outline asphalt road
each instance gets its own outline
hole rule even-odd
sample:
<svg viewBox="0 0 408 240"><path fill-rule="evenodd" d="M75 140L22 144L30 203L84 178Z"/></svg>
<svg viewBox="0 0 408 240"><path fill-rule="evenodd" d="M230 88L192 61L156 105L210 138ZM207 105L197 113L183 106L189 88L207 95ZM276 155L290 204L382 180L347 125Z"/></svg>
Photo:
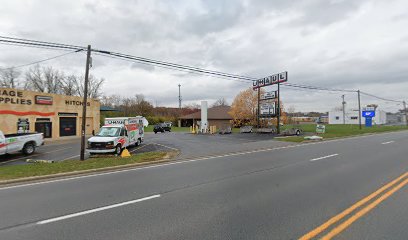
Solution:
<svg viewBox="0 0 408 240"><path fill-rule="evenodd" d="M408 131L299 145L273 146L269 149L234 153L151 166L136 169L27 184L0 188L0 239L205 239L297 239L312 231L318 238L330 235L337 239L408 239L408 208L406 202L408 195L408 173Z"/></svg>
<svg viewBox="0 0 408 240"><path fill-rule="evenodd" d="M190 158L215 154L227 153L237 151L256 149L264 147L279 146L289 145L288 143L273 141L273 136L269 135L249 134L213 135L194 135L187 133L179 133L167 132L158 134L148 133L145 134L145 142L139 147L130 147L129 150L132 153L137 153L153 151L167 151L176 149L181 151L179 158ZM74 159L79 159L80 149L80 138L71 139L49 142L42 146L36 149L36 153L29 156L25 156L21 153L17 153L0 157L0 166L26 164L26 159L49 160L60 161ZM86 153L86 158L89 157Z"/></svg>

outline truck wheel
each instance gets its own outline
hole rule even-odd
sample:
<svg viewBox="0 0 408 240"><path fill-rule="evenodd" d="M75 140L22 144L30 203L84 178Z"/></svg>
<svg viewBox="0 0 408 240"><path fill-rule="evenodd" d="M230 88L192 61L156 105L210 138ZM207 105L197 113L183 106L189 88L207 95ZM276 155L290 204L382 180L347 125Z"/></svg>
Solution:
<svg viewBox="0 0 408 240"><path fill-rule="evenodd" d="M115 149L115 153L116 155L120 155L122 151L121 145L118 144Z"/></svg>
<svg viewBox="0 0 408 240"><path fill-rule="evenodd" d="M35 151L35 145L32 143L26 143L23 148L23 150L22 150L24 155L30 155L34 153Z"/></svg>
<svg viewBox="0 0 408 240"><path fill-rule="evenodd" d="M140 139L137 139L137 140L135 144L136 147L140 145L141 143Z"/></svg>

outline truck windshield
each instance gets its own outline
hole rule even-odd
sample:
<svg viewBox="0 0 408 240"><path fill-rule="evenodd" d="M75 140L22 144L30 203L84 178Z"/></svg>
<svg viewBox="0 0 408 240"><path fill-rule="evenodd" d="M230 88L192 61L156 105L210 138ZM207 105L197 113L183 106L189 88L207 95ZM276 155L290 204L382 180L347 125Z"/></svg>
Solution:
<svg viewBox="0 0 408 240"><path fill-rule="evenodd" d="M96 136L107 137L114 137L119 136L120 130L120 128L116 127L105 127L101 128L99 132Z"/></svg>

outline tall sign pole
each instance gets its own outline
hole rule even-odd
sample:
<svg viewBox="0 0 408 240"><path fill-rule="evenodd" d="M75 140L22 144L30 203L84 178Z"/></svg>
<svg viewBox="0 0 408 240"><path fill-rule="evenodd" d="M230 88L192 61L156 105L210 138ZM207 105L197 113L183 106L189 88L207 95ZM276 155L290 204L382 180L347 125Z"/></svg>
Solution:
<svg viewBox="0 0 408 240"><path fill-rule="evenodd" d="M257 107L257 127L259 130L260 126L260 96L261 88L258 88L258 99L257 104L258 102Z"/></svg>
<svg viewBox="0 0 408 240"><path fill-rule="evenodd" d="M85 140L86 122L87 102L88 89L89 71L90 63L91 49L91 45L88 45L87 52L86 66L85 75L84 89L83 96L83 106L82 117L81 136L81 146L80 159L81 161L85 159Z"/></svg>
<svg viewBox="0 0 408 240"><path fill-rule="evenodd" d="M358 116L359 122L359 128L361 131L362 127L362 118L361 120L362 116L361 107L361 103L360 90L357 91L358 95L358 102L359 108L358 106L359 112L359 118Z"/></svg>
<svg viewBox="0 0 408 240"><path fill-rule="evenodd" d="M281 117L280 108L280 84L278 81L277 87L278 85L277 96L277 103L278 101L277 106L277 134L280 134L280 115Z"/></svg>

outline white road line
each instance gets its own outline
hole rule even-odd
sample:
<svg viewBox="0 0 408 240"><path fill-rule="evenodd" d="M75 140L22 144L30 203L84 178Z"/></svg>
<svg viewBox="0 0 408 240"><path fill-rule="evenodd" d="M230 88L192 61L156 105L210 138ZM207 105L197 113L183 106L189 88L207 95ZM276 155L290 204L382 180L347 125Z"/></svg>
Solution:
<svg viewBox="0 0 408 240"><path fill-rule="evenodd" d="M387 141L389 142L384 142L380 144L386 145L392 143L396 142L394 141Z"/></svg>
<svg viewBox="0 0 408 240"><path fill-rule="evenodd" d="M39 224L38 225L46 224L63 220L76 217L93 213L110 209L119 207L136 203L152 199L161 197L160 193L159 195L154 195L147 197L129 201L115 204L97 208L80 212L62 216L45 220L40 221L35 224Z"/></svg>
<svg viewBox="0 0 408 240"><path fill-rule="evenodd" d="M151 144L155 144L166 148L178 151L179 149L171 147L157 143L153 143Z"/></svg>
<svg viewBox="0 0 408 240"><path fill-rule="evenodd" d="M312 161L316 161L332 157L338 156L340 154L330 154L332 155L328 155L323 157L315 158L310 160L312 163Z"/></svg>
<svg viewBox="0 0 408 240"><path fill-rule="evenodd" d="M132 150L133 151L129 151L132 153L143 148L148 146L152 144L150 143L145 145L144 145Z"/></svg>
<svg viewBox="0 0 408 240"><path fill-rule="evenodd" d="M77 157L81 156L80 155L76 155L74 156L73 156L66 158L60 161L63 161Z"/></svg>

